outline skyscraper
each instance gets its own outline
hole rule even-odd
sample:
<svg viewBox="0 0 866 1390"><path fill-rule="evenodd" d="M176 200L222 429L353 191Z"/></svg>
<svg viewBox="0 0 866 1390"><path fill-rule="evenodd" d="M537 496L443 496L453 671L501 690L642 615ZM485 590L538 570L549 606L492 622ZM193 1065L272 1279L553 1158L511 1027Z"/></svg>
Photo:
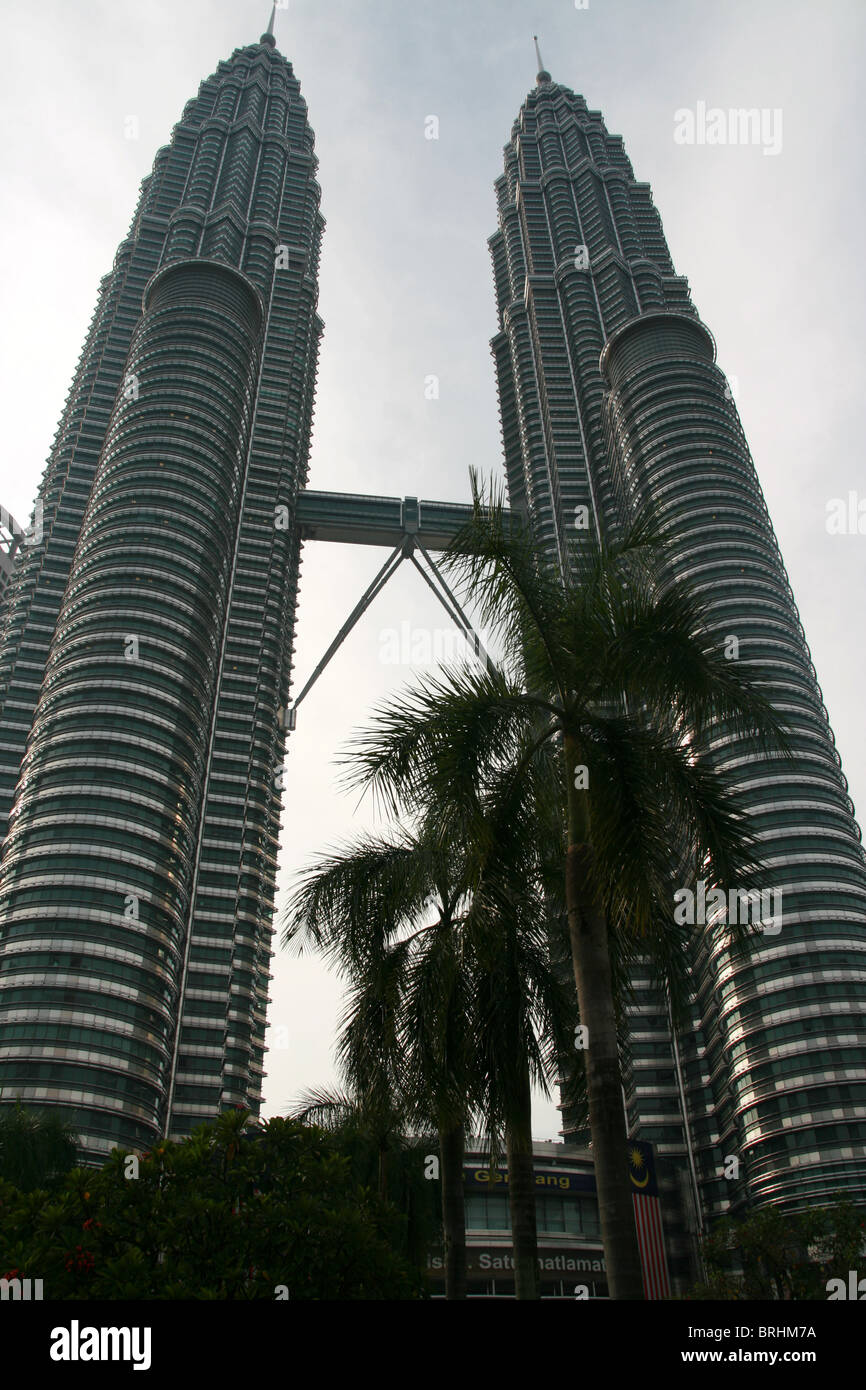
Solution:
<svg viewBox="0 0 866 1390"><path fill-rule="evenodd" d="M7 831L0 878L0 1098L66 1106L95 1162L117 1144L145 1148L161 1133L181 1135L228 1104L259 1107L285 730L299 561L295 505L306 476L321 323L316 312L321 219L312 130L291 64L275 50L272 22L260 42L237 50L201 85L144 182L132 226L99 290L97 306L39 491L42 543L21 549L7 596L0 645L0 820Z"/></svg>
<svg viewBox="0 0 866 1390"><path fill-rule="evenodd" d="M749 812L773 886L781 890L782 916L745 961L733 959L718 928L699 933L693 965L692 1029L675 1039L662 996L651 988L649 972L636 978L627 1102L632 1131L684 1169L704 1216L714 1216L752 1202L781 1201L793 1207L815 1205L833 1191L866 1198L866 857L805 636L731 391L716 364L713 337L697 315L685 280L675 272L649 186L636 179L622 143L580 96L552 79L539 60L538 81L519 112L496 186L500 227L490 240L500 327L493 341L510 503L532 517L549 556L567 570L569 543L586 523L603 536L614 534L642 501L655 504L671 544L673 573L690 581L709 604L713 630L733 659L760 664L768 674L767 694L791 728L792 761L758 757L718 733L713 746L717 765L732 775Z"/></svg>

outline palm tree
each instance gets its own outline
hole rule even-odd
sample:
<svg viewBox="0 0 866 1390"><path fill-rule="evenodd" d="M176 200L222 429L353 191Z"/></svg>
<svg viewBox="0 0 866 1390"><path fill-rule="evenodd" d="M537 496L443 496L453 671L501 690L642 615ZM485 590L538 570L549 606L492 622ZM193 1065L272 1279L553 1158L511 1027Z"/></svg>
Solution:
<svg viewBox="0 0 866 1390"><path fill-rule="evenodd" d="M6 1104L0 1106L0 1177L26 1193L49 1186L76 1166L77 1135L71 1123L56 1111L24 1108L18 1098L13 1106Z"/></svg>
<svg viewBox="0 0 866 1390"><path fill-rule="evenodd" d="M399 1113L402 1122L426 1128L431 1122L438 1133L447 1298L458 1299L466 1296L465 1222L463 1200L464 1131L474 1107L470 1055L471 1027L464 987L462 927L464 891L455 886L455 863L428 828L427 833L397 832L391 838L368 836L325 858L303 877L287 911L283 943L301 947L308 941L334 958L353 983L339 1050L341 1065L351 1087L375 1113Z"/></svg>
<svg viewBox="0 0 866 1390"><path fill-rule="evenodd" d="M409 1138L402 1117L392 1106L386 1111L370 1106L362 1097L345 1090L312 1087L304 1093L298 1105L293 1108L288 1117L306 1126L315 1126L332 1136L339 1152L349 1159L356 1182L362 1186L376 1186L379 1195L398 1209L405 1220L405 1253L414 1265L421 1267L428 1256L434 1221L434 1210L422 1170L423 1159L430 1146L428 1137Z"/></svg>
<svg viewBox="0 0 866 1390"><path fill-rule="evenodd" d="M439 1133L447 1298L465 1298L466 1280L463 1169L465 1130L473 1116L482 1115L495 1152L495 1134L505 1129L518 1298L538 1297L530 1099L532 1078L545 1088L555 1066L554 1024L569 1003L550 967L541 899L533 859L536 841L524 834L521 855L510 855L507 865L434 816L416 833L401 830L393 839L366 839L330 858L306 876L290 906L284 941L295 940L300 932L336 955L353 979L353 995L340 1047L342 1062L355 1087L370 1087L373 1077L389 1074L388 1086L407 1123L422 1127L432 1124ZM520 809L514 797L508 809L512 826L519 824ZM504 832L489 837L498 849L507 841Z"/></svg>
<svg viewBox="0 0 866 1390"><path fill-rule="evenodd" d="M665 570L666 545L657 524L645 513L615 543L581 540L564 575L544 564L530 530L505 515L502 495L492 489L486 500L473 473L473 517L445 558L483 626L497 634L505 652L504 670L459 670L428 680L378 709L374 725L356 737L346 756L348 786L371 788L389 810L436 805L440 817L468 818L474 808L528 780L540 785L554 746L565 831L564 893L584 1052L589 1119L610 1294L614 1298L642 1299L642 1281L627 1166L615 981L635 953L652 956L666 976L675 1009L682 991L686 933L672 922L673 888L698 874L710 884L753 885L761 865L742 808L713 760L713 747L738 740L743 752L784 750L784 733L757 681L724 657L701 601Z"/></svg>
<svg viewBox="0 0 866 1390"><path fill-rule="evenodd" d="M561 917L550 911L556 902L544 893L546 859L551 851L547 837L560 838L550 816L550 801L543 782L529 778L522 782L512 779L500 786L492 779L487 801L468 822L467 837L477 861L477 883L469 916L479 964L476 980L479 1070L484 1079L484 1110L493 1159L493 1137L504 1132L517 1299L537 1299L539 1295L531 1101L533 1081L545 1095L574 1024L574 1001L553 961L563 949Z"/></svg>
<svg viewBox="0 0 866 1390"><path fill-rule="evenodd" d="M351 1152L359 1181L366 1181L373 1177L378 1195L384 1200L389 1200L389 1156L403 1145L402 1117L394 1107L391 1097L387 1097L384 1106L376 1093L366 1097L335 1089L311 1088L303 1096L299 1104L289 1111L289 1117L305 1125L312 1125L340 1138L343 1147ZM375 1170L374 1174L368 1171L371 1159Z"/></svg>

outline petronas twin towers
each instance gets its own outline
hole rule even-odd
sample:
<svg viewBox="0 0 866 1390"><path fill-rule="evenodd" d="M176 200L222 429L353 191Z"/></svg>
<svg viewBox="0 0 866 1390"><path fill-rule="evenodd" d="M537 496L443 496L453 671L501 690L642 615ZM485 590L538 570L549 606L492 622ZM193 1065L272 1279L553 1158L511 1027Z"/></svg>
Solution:
<svg viewBox="0 0 866 1390"><path fill-rule="evenodd" d="M182 1135L226 1105L260 1106L286 727L320 321L316 312L321 219L312 130L292 67L276 50L272 28L204 81L145 180L131 229L106 277L42 482L40 541L18 547L0 626L0 1101L61 1106L73 1115L88 1161L100 1162L115 1144L144 1150L162 1133ZM718 731L717 763L736 778L784 903L784 924L745 959L731 959L721 933L696 933L692 1029L676 1038L649 977L636 979L627 1103L632 1130L680 1166L705 1217L749 1201L809 1205L836 1192L866 1198L866 857L801 624L734 403L683 278L676 275L648 186L636 181L622 143L584 101L542 69L513 129L497 191L500 227L490 241L500 328L493 340L510 504L532 519L550 557L566 567L576 522L613 535L643 500L655 503L672 543L674 567L706 596L719 637L770 673L768 692L792 730L792 760L747 758Z"/></svg>

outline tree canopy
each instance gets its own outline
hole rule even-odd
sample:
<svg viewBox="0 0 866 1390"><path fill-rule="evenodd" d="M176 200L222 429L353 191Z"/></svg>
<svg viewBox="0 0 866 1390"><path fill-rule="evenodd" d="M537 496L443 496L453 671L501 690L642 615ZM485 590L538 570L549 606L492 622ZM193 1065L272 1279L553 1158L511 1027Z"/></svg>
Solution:
<svg viewBox="0 0 866 1390"><path fill-rule="evenodd" d="M863 1211L847 1200L830 1206L792 1213L773 1207L759 1209L740 1219L725 1219L702 1242L708 1277L692 1291L690 1298L719 1300L828 1300L828 1280L841 1278L847 1284L849 1272L861 1266L866 1247L866 1222Z"/></svg>
<svg viewBox="0 0 866 1390"><path fill-rule="evenodd" d="M142 1157L115 1150L101 1170L75 1168L55 1190L26 1192L0 1180L0 1277L42 1278L45 1299L220 1300L401 1300L425 1297L424 1277L402 1255L403 1234L400 1214L352 1176L350 1159L341 1153L333 1135L282 1118L251 1126L248 1111L227 1111L180 1142L161 1141Z"/></svg>

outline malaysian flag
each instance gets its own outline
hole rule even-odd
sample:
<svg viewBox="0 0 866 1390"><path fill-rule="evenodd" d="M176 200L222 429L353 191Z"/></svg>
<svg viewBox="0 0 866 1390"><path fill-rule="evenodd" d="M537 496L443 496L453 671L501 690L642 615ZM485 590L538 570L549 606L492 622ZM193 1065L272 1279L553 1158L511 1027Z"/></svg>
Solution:
<svg viewBox="0 0 866 1390"><path fill-rule="evenodd" d="M651 1145L641 1140L629 1140L629 1168L642 1270L645 1300L657 1300L669 1297L671 1292L664 1243L660 1205Z"/></svg>

